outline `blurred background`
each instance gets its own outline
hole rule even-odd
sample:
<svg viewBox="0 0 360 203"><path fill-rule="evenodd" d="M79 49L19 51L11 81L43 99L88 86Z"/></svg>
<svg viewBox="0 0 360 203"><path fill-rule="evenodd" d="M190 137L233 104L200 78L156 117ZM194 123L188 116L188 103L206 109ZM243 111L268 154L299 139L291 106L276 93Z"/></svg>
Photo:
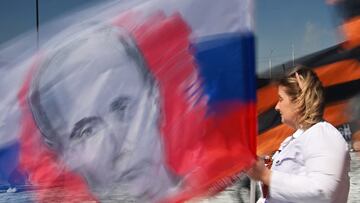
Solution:
<svg viewBox="0 0 360 203"><path fill-rule="evenodd" d="M310 66L320 66L308 61L308 56L326 50L333 51L337 45L347 39L339 28L345 21L342 14L336 6L327 4L324 0L254 0L255 11L254 15L255 21L256 51L256 70L259 81L265 84L258 84L259 89L268 85L267 81L297 62L308 62ZM36 46L48 32L46 24L60 17L95 5L103 0L0 0L0 47L14 41L25 33L32 33L31 35L27 35ZM353 135L358 129L358 122L340 122L337 126L349 143L352 158L351 173L351 188L349 202L360 202L360 161L355 151L360 150L359 144L353 139ZM237 184L215 197L203 202L249 202L249 181L244 176ZM6 187L1 188L0 202L26 202L26 195L31 195L31 193L20 195L16 193L6 193ZM265 133L276 125L274 119L264 116L265 110L259 113L260 130L259 134ZM352 99L350 108L346 111L355 114L352 116L358 118L359 100L353 97L357 90L351 96L344 96L342 100ZM269 151L260 151L259 154L265 154ZM359 88L358 81L353 88ZM7 59L2 60L0 55L0 64ZM273 124L261 124L261 122L272 123ZM331 104L340 100L334 99ZM260 146L264 140L259 140ZM270 104L268 108L273 108ZM261 95L257 98L262 99ZM331 97L339 97L335 95Z"/></svg>

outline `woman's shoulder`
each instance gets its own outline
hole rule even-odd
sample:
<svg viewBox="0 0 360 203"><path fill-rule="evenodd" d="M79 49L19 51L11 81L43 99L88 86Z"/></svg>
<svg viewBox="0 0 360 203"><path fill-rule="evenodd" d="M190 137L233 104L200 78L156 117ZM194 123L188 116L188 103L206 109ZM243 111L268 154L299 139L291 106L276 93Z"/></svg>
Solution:
<svg viewBox="0 0 360 203"><path fill-rule="evenodd" d="M326 121L321 121L311 127L303 133L307 135L302 137L308 141L309 142L314 143L322 145L323 144L327 144L334 143L330 145L332 146L336 145L341 146L347 143L346 142L342 135L333 125Z"/></svg>
<svg viewBox="0 0 360 203"><path fill-rule="evenodd" d="M330 123L326 121L322 121L315 124L305 131L304 134L315 135L316 135L337 136L335 137L341 136L341 133Z"/></svg>

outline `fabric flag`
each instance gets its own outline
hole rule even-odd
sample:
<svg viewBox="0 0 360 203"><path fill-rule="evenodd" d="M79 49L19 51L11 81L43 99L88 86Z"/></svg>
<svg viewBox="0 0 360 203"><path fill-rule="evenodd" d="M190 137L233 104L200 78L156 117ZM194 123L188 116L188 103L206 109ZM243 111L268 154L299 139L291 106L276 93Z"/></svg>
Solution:
<svg viewBox="0 0 360 203"><path fill-rule="evenodd" d="M93 201L148 202L182 202L198 196L215 194L236 181L240 172L252 164L256 156L256 125L254 39L252 31L252 2L247 0L231 0L223 2L213 0L181 1L152 0L130 5L121 1L101 6L101 12L88 20L78 22L45 42L37 54L19 68L10 69L16 72L13 77L20 77L19 89L9 88L3 91L9 102L0 105L4 122L0 129L1 137L13 133L6 143L2 143L4 162L9 156L14 157L12 167L1 172L5 181L11 180L9 173L17 172L24 182L37 188L31 201L48 202L59 200L65 202Z"/></svg>

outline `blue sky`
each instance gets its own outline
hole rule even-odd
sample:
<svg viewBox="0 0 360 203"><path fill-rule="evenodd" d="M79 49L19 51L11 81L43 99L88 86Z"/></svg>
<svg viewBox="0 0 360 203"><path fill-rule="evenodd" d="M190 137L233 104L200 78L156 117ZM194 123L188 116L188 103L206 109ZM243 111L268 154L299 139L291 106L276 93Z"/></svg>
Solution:
<svg viewBox="0 0 360 203"><path fill-rule="evenodd" d="M1 0L0 3L0 44L15 37L20 34L32 30L36 30L36 0ZM68 12L71 12L77 9L77 8L93 4L94 3L99 2L99 0L39 0L39 8L40 30L42 24L55 18L63 15Z"/></svg>
<svg viewBox="0 0 360 203"><path fill-rule="evenodd" d="M337 25L339 21L334 9L326 5L323 0L255 0L255 32L257 39L257 72L265 72L269 65L269 61L270 57L273 66L292 59L292 45L294 48L295 58L314 52L333 45L337 43L341 40L341 36L337 32ZM0 44L26 31L35 30L36 25L35 14L35 0L1 0L0 5ZM52 19L83 6L89 5L100 0L39 0L40 20L40 30L41 24Z"/></svg>
<svg viewBox="0 0 360 203"><path fill-rule="evenodd" d="M325 4L325 0L256 0L256 13L255 15L257 43L257 64L258 72L265 71L269 66L269 60L271 57L272 66L292 59L292 45L294 48L294 52L295 58L323 49L336 44L341 41L341 36L337 30L338 25L340 21L334 8Z"/></svg>

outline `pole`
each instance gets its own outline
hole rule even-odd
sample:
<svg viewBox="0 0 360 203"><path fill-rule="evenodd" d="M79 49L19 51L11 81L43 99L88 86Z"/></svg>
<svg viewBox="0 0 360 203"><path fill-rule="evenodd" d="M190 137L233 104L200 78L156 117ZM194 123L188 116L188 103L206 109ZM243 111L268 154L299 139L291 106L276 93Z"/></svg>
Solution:
<svg viewBox="0 0 360 203"><path fill-rule="evenodd" d="M292 44L292 58L293 66L295 66L294 59L295 61L294 48L294 44Z"/></svg>
<svg viewBox="0 0 360 203"><path fill-rule="evenodd" d="M37 50L39 47L39 2L40 1L36 0L36 37L37 43L36 41L37 45Z"/></svg>
<svg viewBox="0 0 360 203"><path fill-rule="evenodd" d="M272 62L271 58L273 51L271 48L269 56L269 77L271 80L272 76Z"/></svg>
<svg viewBox="0 0 360 203"><path fill-rule="evenodd" d="M256 181L252 180L250 182L250 203L255 203L256 201Z"/></svg>

